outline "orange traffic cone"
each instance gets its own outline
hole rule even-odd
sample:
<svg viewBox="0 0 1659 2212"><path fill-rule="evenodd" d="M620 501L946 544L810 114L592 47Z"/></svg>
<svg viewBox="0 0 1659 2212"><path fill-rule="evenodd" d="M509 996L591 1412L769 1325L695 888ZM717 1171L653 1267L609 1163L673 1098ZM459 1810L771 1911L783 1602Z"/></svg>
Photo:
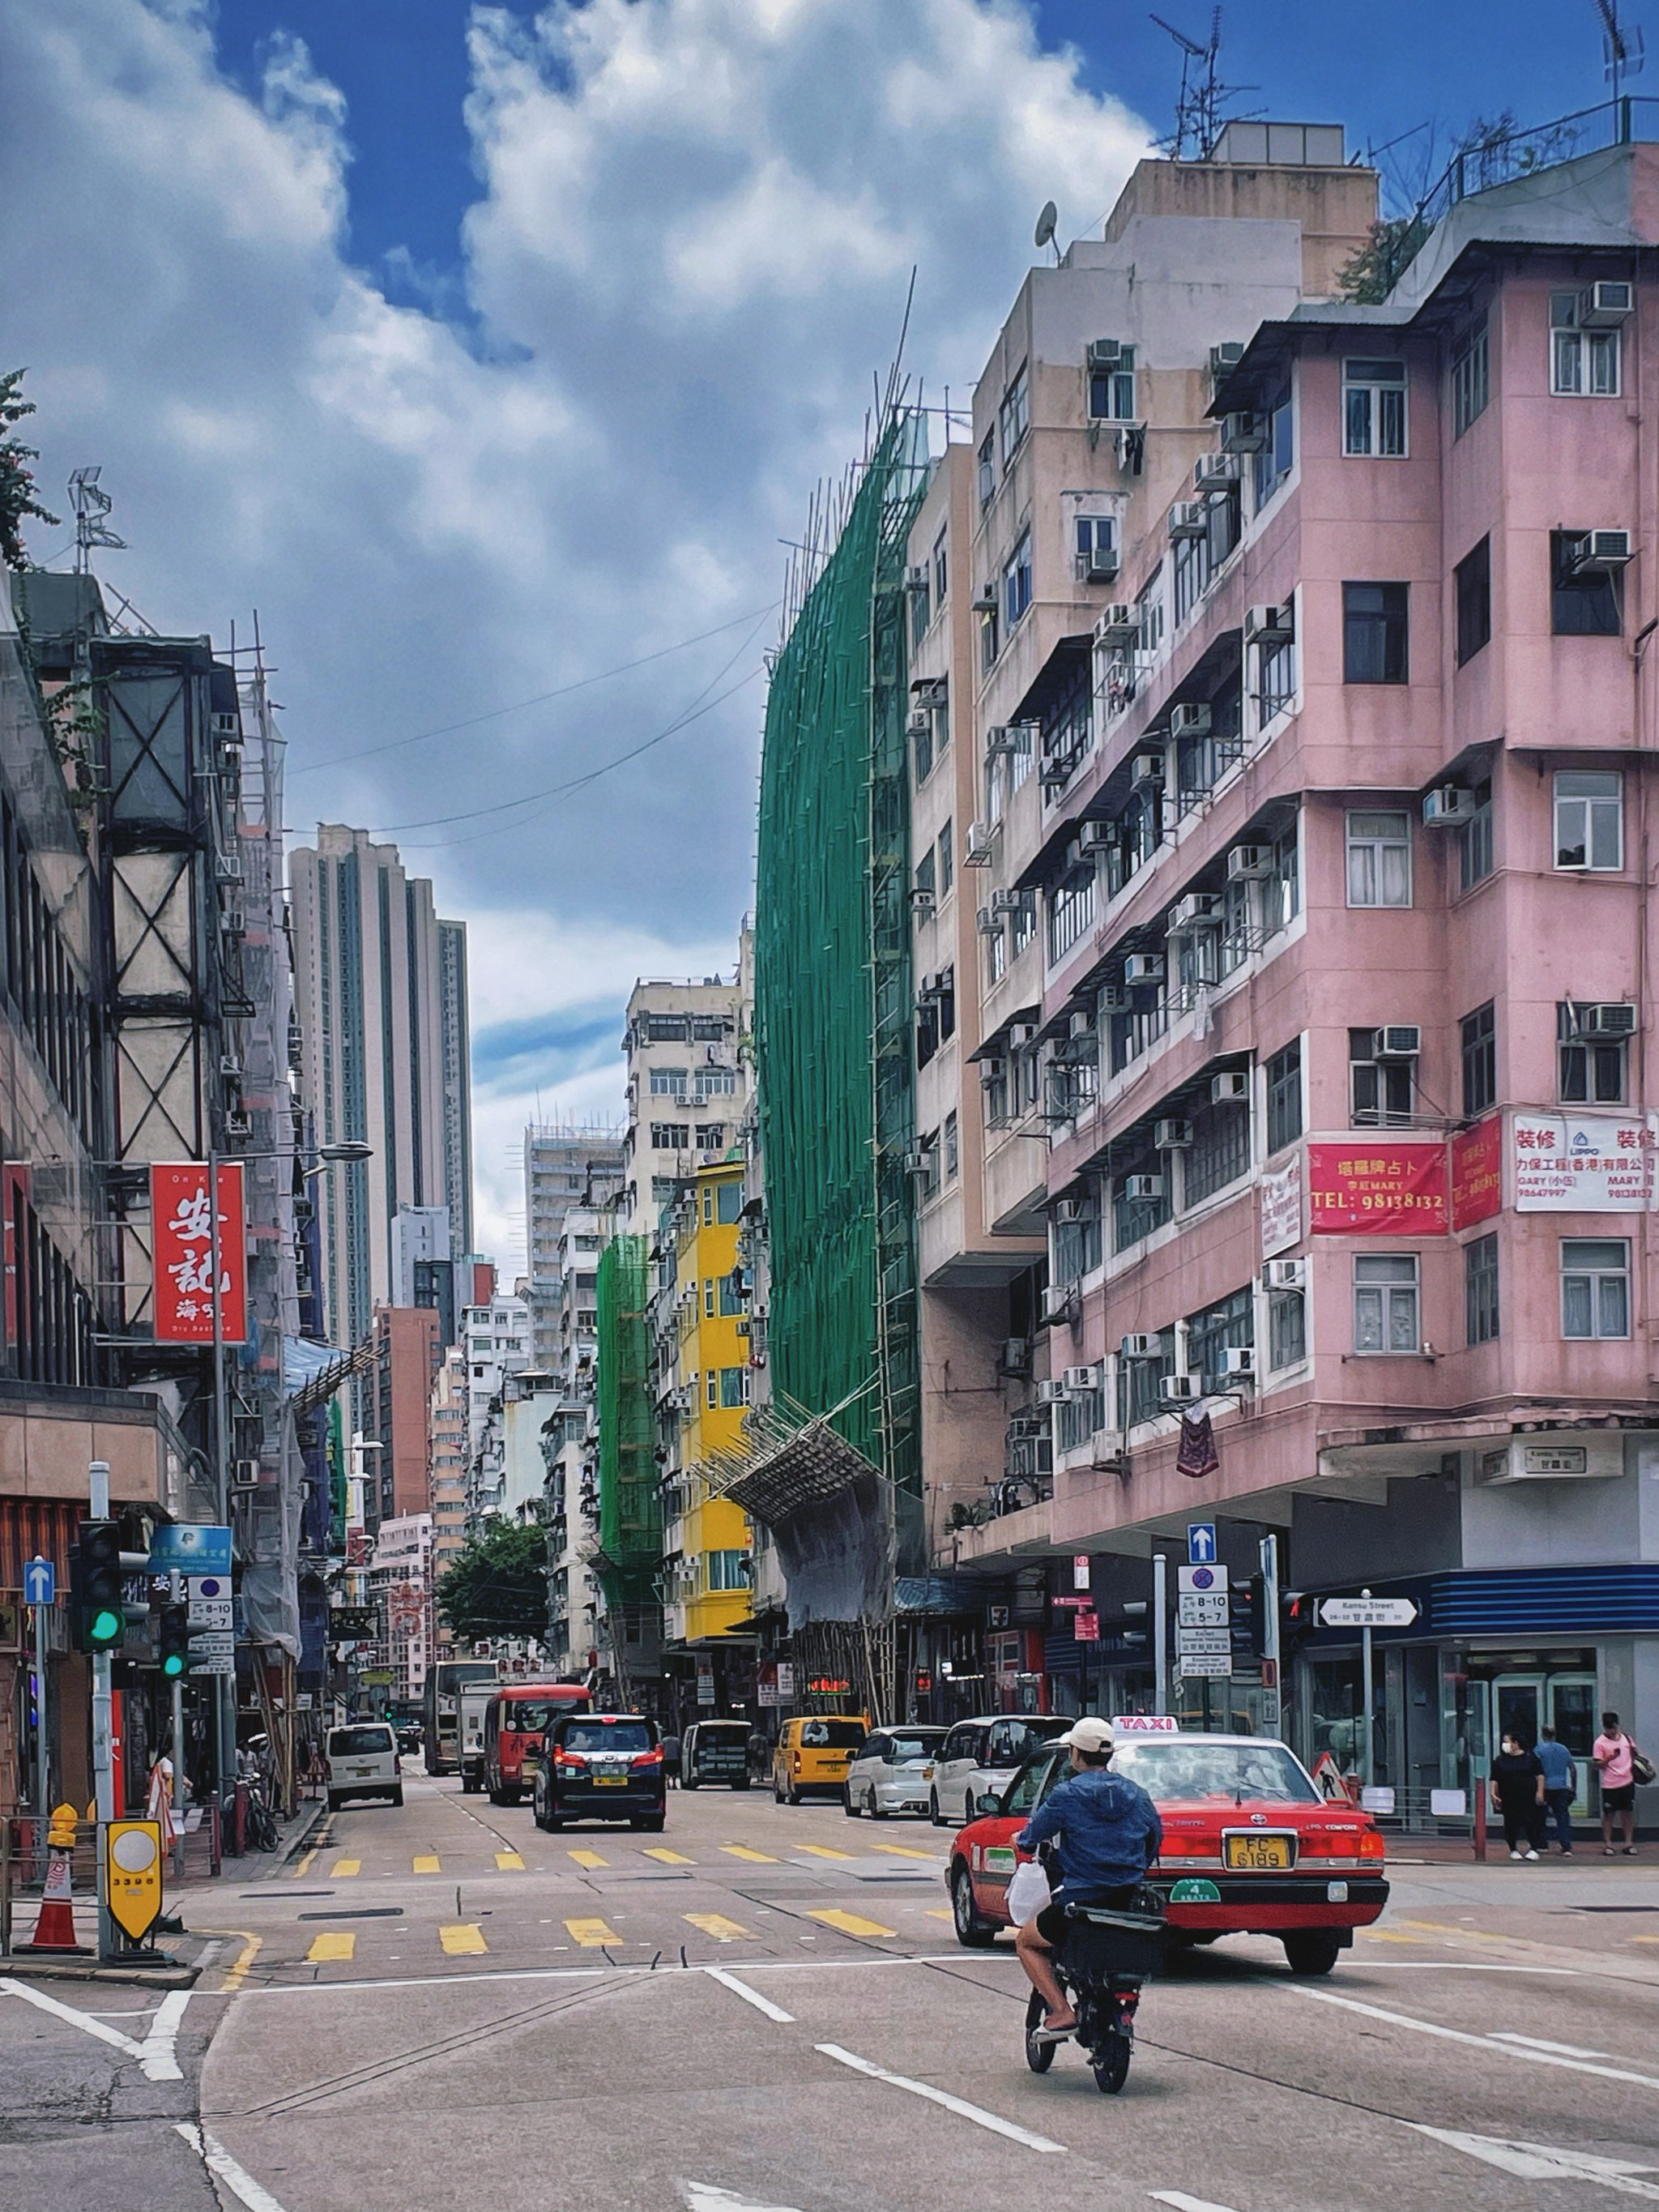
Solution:
<svg viewBox="0 0 1659 2212"><path fill-rule="evenodd" d="M88 1954L88 1948L76 1942L73 1916L71 1878L71 1855L75 1839L76 1818L74 1807L65 1804L52 1809L48 1834L49 1865L41 1907L33 1936L20 1949L60 1954Z"/></svg>

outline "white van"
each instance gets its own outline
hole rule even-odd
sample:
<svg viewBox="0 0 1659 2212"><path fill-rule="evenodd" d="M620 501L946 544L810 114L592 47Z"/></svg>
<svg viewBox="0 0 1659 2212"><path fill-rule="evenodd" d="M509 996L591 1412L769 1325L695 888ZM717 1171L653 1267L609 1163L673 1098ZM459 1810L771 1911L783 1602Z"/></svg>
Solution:
<svg viewBox="0 0 1659 2212"><path fill-rule="evenodd" d="M396 1807L404 1803L400 1763L393 1727L386 1722L359 1722L331 1729L326 1746L328 1809L332 1813L351 1797L382 1797Z"/></svg>
<svg viewBox="0 0 1659 2212"><path fill-rule="evenodd" d="M503 1686L495 1679L463 1685L457 1694L458 1735L457 1756L464 1793L477 1793L484 1788L485 1715L490 1703Z"/></svg>

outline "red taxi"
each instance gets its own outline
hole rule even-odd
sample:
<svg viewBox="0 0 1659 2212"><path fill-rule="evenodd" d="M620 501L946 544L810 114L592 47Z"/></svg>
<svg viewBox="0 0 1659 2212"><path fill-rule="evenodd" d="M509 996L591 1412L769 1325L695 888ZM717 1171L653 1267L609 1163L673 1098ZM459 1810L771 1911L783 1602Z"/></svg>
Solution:
<svg viewBox="0 0 1659 2212"><path fill-rule="evenodd" d="M1328 1973L1357 1928L1376 1921L1388 1899L1383 1840L1370 1815L1346 1802L1328 1802L1288 1747L1270 1738L1184 1732L1135 1717L1127 1734L1120 1721L1112 1769L1140 1784L1157 1804L1164 1828L1162 1853L1148 1878L1164 1900L1175 1943L1206 1944L1225 1934L1267 1934L1282 1941L1292 1974ZM996 1807L963 1827L953 1841L946 1877L957 1942L969 1948L987 1947L1009 1922L1005 1893L1018 1857L1013 1841L1030 1814L1070 1772L1067 1753L1046 1749L1030 1759L1001 1795Z"/></svg>

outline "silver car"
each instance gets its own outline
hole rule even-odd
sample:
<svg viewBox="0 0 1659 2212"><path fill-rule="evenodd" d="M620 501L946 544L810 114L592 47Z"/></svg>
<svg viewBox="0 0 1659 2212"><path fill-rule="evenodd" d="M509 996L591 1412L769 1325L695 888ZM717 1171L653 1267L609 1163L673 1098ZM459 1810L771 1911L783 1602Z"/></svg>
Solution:
<svg viewBox="0 0 1659 2212"><path fill-rule="evenodd" d="M924 1814L928 1808L928 1775L932 1761L947 1732L943 1727L906 1725L872 1732L848 1766L844 1790L844 1808L848 1818L866 1813L879 1820L895 1813Z"/></svg>
<svg viewBox="0 0 1659 2212"><path fill-rule="evenodd" d="M977 1817L981 1796L1004 1790L1024 1759L1042 1744L1066 1730L1070 1722L1062 1716L986 1715L958 1722L951 1728L933 1762L928 1778L927 1809L934 1826L964 1826Z"/></svg>

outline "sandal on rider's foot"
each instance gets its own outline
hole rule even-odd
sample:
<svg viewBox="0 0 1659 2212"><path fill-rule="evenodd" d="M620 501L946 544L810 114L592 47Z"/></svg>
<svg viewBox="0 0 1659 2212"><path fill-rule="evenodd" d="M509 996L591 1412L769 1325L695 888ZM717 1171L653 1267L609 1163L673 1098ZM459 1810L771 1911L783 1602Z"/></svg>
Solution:
<svg viewBox="0 0 1659 2212"><path fill-rule="evenodd" d="M1030 2039L1036 2044L1054 2044L1072 2039L1077 2033L1078 2023L1074 2018L1070 2023L1054 2027L1044 2025L1030 2032Z"/></svg>

